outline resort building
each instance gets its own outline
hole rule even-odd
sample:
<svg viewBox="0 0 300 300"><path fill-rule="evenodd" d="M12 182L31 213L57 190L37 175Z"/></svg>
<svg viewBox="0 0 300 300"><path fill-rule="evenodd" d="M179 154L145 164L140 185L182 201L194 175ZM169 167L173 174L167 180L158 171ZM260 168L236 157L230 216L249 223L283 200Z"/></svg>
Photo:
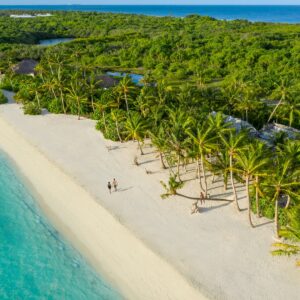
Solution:
<svg viewBox="0 0 300 300"><path fill-rule="evenodd" d="M38 61L31 59L25 59L23 60L13 67L13 71L17 74L23 75L27 75L34 76L35 74L35 67L37 66L38 62Z"/></svg>
<svg viewBox="0 0 300 300"><path fill-rule="evenodd" d="M277 134L279 133L283 133L290 139L299 139L300 137L300 130L295 129L295 128L280 124L276 123L271 123L273 124L268 124L264 126L262 130L260 130L259 135L260 138L267 141L272 141Z"/></svg>

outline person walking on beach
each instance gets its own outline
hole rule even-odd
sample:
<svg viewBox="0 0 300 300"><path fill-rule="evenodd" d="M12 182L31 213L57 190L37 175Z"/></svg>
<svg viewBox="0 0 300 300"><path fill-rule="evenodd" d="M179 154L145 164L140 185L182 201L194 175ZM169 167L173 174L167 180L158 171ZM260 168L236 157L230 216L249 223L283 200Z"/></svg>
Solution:
<svg viewBox="0 0 300 300"><path fill-rule="evenodd" d="M205 198L203 192L201 192L200 195L200 201L201 205L204 204L205 204Z"/></svg>
<svg viewBox="0 0 300 300"><path fill-rule="evenodd" d="M108 182L107 186L109 190L110 194L111 192L111 190L112 186L110 182Z"/></svg>
<svg viewBox="0 0 300 300"><path fill-rule="evenodd" d="M113 181L113 185L115 193L117 191L118 183L114 177Z"/></svg>

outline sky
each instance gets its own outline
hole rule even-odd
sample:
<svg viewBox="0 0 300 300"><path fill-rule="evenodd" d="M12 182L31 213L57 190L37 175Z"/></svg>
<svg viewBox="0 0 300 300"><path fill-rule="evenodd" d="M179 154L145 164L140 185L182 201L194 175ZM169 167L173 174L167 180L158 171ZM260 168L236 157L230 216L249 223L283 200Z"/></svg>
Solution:
<svg viewBox="0 0 300 300"><path fill-rule="evenodd" d="M42 5L77 4L83 4L106 5L104 4L112 5L116 5L121 4L126 5L137 5L150 4L181 5L225 5L229 4L242 5L266 5L264 4L273 5L278 5L282 4L287 5L300 5L300 0L285 0L287 1L279 0L201 0L151 0L50 0L0 0L0 5L28 5L33 4L38 5Z"/></svg>

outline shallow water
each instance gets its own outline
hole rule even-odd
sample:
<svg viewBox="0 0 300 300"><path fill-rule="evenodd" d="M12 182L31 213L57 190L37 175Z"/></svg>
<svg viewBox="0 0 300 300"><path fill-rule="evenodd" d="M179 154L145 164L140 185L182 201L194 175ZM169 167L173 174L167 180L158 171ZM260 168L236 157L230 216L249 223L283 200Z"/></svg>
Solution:
<svg viewBox="0 0 300 300"><path fill-rule="evenodd" d="M13 166L4 153L0 151L0 299L47 300L53 299L64 300L97 300L101 299L110 300L122 299L120 295L89 266L82 256L64 240L42 214L34 199Z"/></svg>
<svg viewBox="0 0 300 300"><path fill-rule="evenodd" d="M114 77L125 77L126 75L130 77L133 83L135 83L137 85L142 85L141 80L142 80L144 76L139 74L129 73L113 72L109 72L111 71L105 73L108 75Z"/></svg>
<svg viewBox="0 0 300 300"><path fill-rule="evenodd" d="M56 45L62 43L68 42L73 40L73 38L57 38L53 39L49 39L41 40L39 41L39 45L46 46L51 46Z"/></svg>

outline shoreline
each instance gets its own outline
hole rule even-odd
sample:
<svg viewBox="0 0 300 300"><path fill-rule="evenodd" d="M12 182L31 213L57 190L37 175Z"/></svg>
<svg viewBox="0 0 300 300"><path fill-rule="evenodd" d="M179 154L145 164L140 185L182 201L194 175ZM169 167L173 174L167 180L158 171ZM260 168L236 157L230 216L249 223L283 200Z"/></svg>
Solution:
<svg viewBox="0 0 300 300"><path fill-rule="evenodd" d="M46 216L59 231L88 261L101 274L128 299L184 299L206 299L169 264L147 247L126 228L122 225L105 209L98 204L86 190L75 182L57 166L47 158L34 146L29 143L21 136L6 122L0 116L0 146L17 167L18 172L24 177L26 182ZM68 199L72 198L72 204Z"/></svg>
<svg viewBox="0 0 300 300"><path fill-rule="evenodd" d="M89 257L89 261L93 266L98 255L105 262L96 267L108 280L131 299L201 299L206 297L210 299L265 299L280 300L284 298L295 299L300 292L299 281L300 277L299 270L295 269L293 259L271 257L270 248L272 243L273 225L266 219L254 220L261 223L256 229L249 228L246 212L238 213L230 203L208 202L201 209L202 213L190 216L191 200L178 197L162 200L159 195L163 192L160 180L167 181L169 172L161 170L159 159L153 149L148 144L145 148L145 155L138 157L140 164L139 168L133 164L133 158L136 154L136 144L131 142L122 144L104 140L101 134L94 129L95 122L87 119L79 121L74 116L45 114L40 116L25 116L18 105L11 102L0 106L0 146L4 144L10 157L14 156L24 164L23 169L34 174L25 175L33 181L40 194L47 195L46 203L55 209L56 221L68 221L72 226L76 226L75 236L70 236L69 227L64 227L69 237L78 240L76 247L82 254L90 249L94 242L99 251ZM227 199L232 196L230 189L224 193L223 186L218 179L213 185L209 179L211 197ZM189 179L194 178L193 166L189 166L189 177L182 193L186 195L197 195L198 183ZM120 186L119 192L109 195L106 187L107 181L116 177ZM246 201L243 195L243 186L238 186L241 208L246 208ZM44 161L40 168L37 164L37 157ZM29 147L33 154L26 154L24 150ZM69 191L73 197L63 196ZM67 186L61 187L62 182L68 182ZM68 212L75 212L78 218ZM95 237L101 240L96 242Z"/></svg>

